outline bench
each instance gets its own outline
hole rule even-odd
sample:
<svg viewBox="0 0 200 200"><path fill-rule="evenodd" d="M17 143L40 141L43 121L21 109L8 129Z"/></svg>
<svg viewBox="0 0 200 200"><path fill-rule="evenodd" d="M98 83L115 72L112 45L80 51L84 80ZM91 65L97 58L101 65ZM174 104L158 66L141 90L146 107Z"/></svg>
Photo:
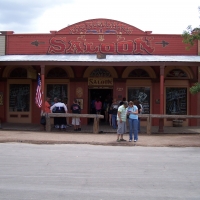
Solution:
<svg viewBox="0 0 200 200"><path fill-rule="evenodd" d="M138 116L141 118L146 118L147 120L147 128L146 130L147 134L151 134L151 130L152 118L160 118L165 119L170 118L175 120L178 119L178 120L181 119L200 119L200 115L174 115L158 114L139 114Z"/></svg>
<svg viewBox="0 0 200 200"><path fill-rule="evenodd" d="M66 113L47 113L46 116L46 131L51 131L51 125L50 118L59 117L64 117L68 118L70 117L75 118L73 117L82 118L93 118L94 120L93 129L93 133L99 133L99 119L103 119L104 117L103 115L91 114L82 114Z"/></svg>

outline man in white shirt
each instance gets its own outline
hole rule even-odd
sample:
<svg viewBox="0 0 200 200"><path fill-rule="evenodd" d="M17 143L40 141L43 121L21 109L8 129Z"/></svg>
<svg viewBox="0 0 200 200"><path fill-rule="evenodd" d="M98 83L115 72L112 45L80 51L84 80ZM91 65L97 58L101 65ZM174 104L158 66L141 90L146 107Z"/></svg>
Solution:
<svg viewBox="0 0 200 200"><path fill-rule="evenodd" d="M117 116L118 125L117 134L117 142L123 141L127 141L123 139L123 134L126 133L126 125L127 113L126 108L128 107L128 103L127 101L123 101L123 103L120 107L119 105Z"/></svg>

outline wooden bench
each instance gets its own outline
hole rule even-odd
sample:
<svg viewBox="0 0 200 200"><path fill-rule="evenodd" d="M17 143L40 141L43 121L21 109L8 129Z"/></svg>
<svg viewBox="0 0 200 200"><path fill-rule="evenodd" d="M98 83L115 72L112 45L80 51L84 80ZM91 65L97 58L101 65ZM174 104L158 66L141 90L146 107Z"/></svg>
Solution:
<svg viewBox="0 0 200 200"><path fill-rule="evenodd" d="M49 113L47 114L46 115L46 131L51 131L51 123L50 118L59 117L64 117L69 118L69 117L86 118L93 118L94 120L93 129L93 133L99 133L99 119L103 119L104 117L103 115L91 114L81 114L65 113Z"/></svg>
<svg viewBox="0 0 200 200"><path fill-rule="evenodd" d="M146 130L147 134L151 134L151 130L152 118L160 118L164 119L162 118L168 119L166 118L177 119L200 119L200 115L168 115L162 114L164 115L160 114L139 114L138 116L141 118L146 118L147 120L147 128Z"/></svg>

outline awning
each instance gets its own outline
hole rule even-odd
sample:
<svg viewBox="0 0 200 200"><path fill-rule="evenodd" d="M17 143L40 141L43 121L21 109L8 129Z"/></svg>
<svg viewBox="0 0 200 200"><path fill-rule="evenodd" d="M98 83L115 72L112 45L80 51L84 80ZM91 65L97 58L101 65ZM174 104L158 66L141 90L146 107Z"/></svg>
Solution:
<svg viewBox="0 0 200 200"><path fill-rule="evenodd" d="M87 55L89 54L75 55L67 54L65 55L4 55L0 56L0 62L24 62L41 62L45 61L49 62L53 61L54 62L101 62L99 63L108 62L120 62L118 63L125 62L187 62L200 63L200 56L182 56L162 55L106 55L106 58L101 59L97 58L97 54Z"/></svg>

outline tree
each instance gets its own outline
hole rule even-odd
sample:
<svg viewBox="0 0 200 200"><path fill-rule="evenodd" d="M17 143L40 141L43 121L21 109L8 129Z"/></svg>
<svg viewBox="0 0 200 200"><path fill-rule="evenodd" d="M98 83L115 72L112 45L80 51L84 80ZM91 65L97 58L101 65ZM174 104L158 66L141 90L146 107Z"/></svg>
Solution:
<svg viewBox="0 0 200 200"><path fill-rule="evenodd" d="M188 29L184 31L182 35L183 39L183 42L190 45L189 46L188 48L187 46L188 49L194 45L194 41L199 40L200 40L200 26L193 29L191 25L190 25L186 28ZM200 14L200 5L198 8Z"/></svg>
<svg viewBox="0 0 200 200"><path fill-rule="evenodd" d="M194 84L190 89L191 94L198 94L196 93L200 92L200 82L199 84L198 82Z"/></svg>
<svg viewBox="0 0 200 200"><path fill-rule="evenodd" d="M200 40L200 26L193 29L191 25L190 25L186 28L188 29L184 31L182 35L183 39L183 42L189 45L189 46L185 48L189 49L193 46L195 41L198 40ZM200 92L200 82L199 84L198 82L194 84L190 89L191 94L198 94L196 93ZM198 8L200 14L200 5ZM199 72L200 74L200 71Z"/></svg>

